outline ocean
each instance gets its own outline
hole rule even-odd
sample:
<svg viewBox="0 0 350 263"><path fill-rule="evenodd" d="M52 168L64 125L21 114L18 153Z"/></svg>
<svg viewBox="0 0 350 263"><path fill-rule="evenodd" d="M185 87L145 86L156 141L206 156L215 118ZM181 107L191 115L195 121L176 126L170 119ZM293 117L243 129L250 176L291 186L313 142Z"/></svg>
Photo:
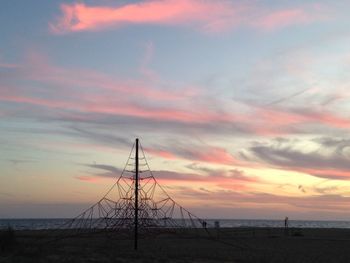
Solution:
<svg viewBox="0 0 350 263"><path fill-rule="evenodd" d="M17 230L33 230L50 229L54 229L58 228L64 224L68 219L0 219L0 229L4 229L10 227ZM220 227L270 227L274 228L284 227L284 220L267 220L245 219L209 219L205 221L209 224L206 226L210 227L215 225L215 221L218 221ZM289 227L302 228L350 228L350 221L322 221L300 220L289 220Z"/></svg>

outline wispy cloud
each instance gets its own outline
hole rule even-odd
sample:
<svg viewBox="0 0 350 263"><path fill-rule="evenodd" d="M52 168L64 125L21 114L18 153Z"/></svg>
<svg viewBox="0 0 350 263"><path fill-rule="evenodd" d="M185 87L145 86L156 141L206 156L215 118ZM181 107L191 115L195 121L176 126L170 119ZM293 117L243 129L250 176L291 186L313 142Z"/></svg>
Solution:
<svg viewBox="0 0 350 263"><path fill-rule="evenodd" d="M257 178L252 176L248 176L242 171L237 170L211 169L205 169L196 165L191 167L194 172L181 172L169 170L152 170L153 174L159 182L165 185L171 185L175 182L179 183L196 183L200 185L206 184L212 187L218 187L224 189L233 189L238 190L249 189L248 184L252 182L256 183L261 181ZM100 178L110 178L117 179L122 174L122 170L111 165L99 164L84 164L82 165L93 169L90 175L77 176L76 179L91 182L98 182ZM104 171L102 172L94 172L96 171Z"/></svg>
<svg viewBox="0 0 350 263"><path fill-rule="evenodd" d="M137 127L137 130L148 130L156 126L159 131L175 131L192 134L218 134L231 135L270 136L293 134L314 134L319 128L324 128L344 131L350 127L349 119L337 112L320 108L294 105L290 106L277 103L260 106L255 103L244 103L238 100L233 107L219 98L214 99L202 88L189 85L170 84L168 88L156 82L145 82L139 79L126 79L113 76L96 71L84 69L58 67L39 55L32 55L29 60L23 63L20 68L11 68L12 74L6 75L0 84L0 101L4 102L2 113L12 118L30 116L47 120L63 122L72 129L74 134L78 133L87 137L98 136L103 140L110 135L105 131L96 131L94 127L113 126L126 123L131 127ZM212 156L216 156L227 163L235 163L233 159L223 151L219 149L213 149ZM300 94L295 92L292 96ZM186 154L191 157L191 152Z"/></svg>
<svg viewBox="0 0 350 263"><path fill-rule="evenodd" d="M177 141L177 145L173 144L160 148L152 148L148 147L144 149L151 154L162 157L166 159L172 159L179 158L187 160L196 161L207 163L221 164L226 165L239 165L243 163L237 159L229 152L225 148L214 146L206 145L208 146L202 146L188 143L186 144Z"/></svg>
<svg viewBox="0 0 350 263"><path fill-rule="evenodd" d="M315 217L326 219L333 218L334 214L337 214L337 218L346 218L346 208L349 201L349 197L336 194L321 194L306 196L294 196L271 194L261 192L241 191L231 189L222 189L207 191L204 189L192 189L186 186L185 188L175 190L178 198L185 200L189 198L197 200L205 200L205 206L203 206L203 202L199 202L192 207L199 211L205 211L205 213L215 214L215 211L228 214L227 218L232 216L246 218L248 214L254 217L260 214L259 218L267 216L269 218L281 218L281 213L293 215L293 218L307 218L311 219ZM225 213L224 211L231 211Z"/></svg>
<svg viewBox="0 0 350 263"><path fill-rule="evenodd" d="M92 171L90 175L84 175L76 177L76 178L80 180L94 182L98 181L98 178L111 178L116 179L120 177L122 173L122 170L118 168L111 165L93 163L95 164L80 164L88 168L92 168Z"/></svg>
<svg viewBox="0 0 350 263"><path fill-rule="evenodd" d="M266 105L268 106L274 105L276 104L280 104L282 102L288 101L298 96L303 94L309 90L309 88L305 89L304 89L300 91L298 91L292 94L282 98L280 98L271 102Z"/></svg>
<svg viewBox="0 0 350 263"><path fill-rule="evenodd" d="M256 22L255 26L268 31L277 29L292 25L303 24L307 24L317 20L323 19L322 15L316 13L323 10L318 6L313 6L311 9L303 7L292 8L279 10L275 10L268 12L260 19Z"/></svg>
<svg viewBox="0 0 350 263"><path fill-rule="evenodd" d="M38 161L26 159L8 159L10 160L6 160L11 163L15 166L22 164L34 163Z"/></svg>
<svg viewBox="0 0 350 263"><path fill-rule="evenodd" d="M0 68L11 69L20 67L20 66L16 64L6 63L1 63L1 60L0 63Z"/></svg>
<svg viewBox="0 0 350 263"><path fill-rule="evenodd" d="M136 80L123 80L95 71L80 69L67 69L53 65L47 61L35 58L22 64L21 69L13 68L13 78L8 76L0 85L1 89L0 98L2 102L3 113L10 118L29 118L59 123L64 129L55 130L64 135L88 140L98 144L128 147L130 142L121 133L127 133L131 130L135 131L135 135L152 130L156 127L158 132L176 132L182 135L188 134L205 135L212 134L227 135L270 136L296 134L314 134L317 129L323 128L344 131L350 127L350 121L344 116L324 109L278 105L259 106L252 104L242 104L242 110L233 111L223 103L219 105L211 100L208 94L202 91L195 91L186 87L180 87L176 90L159 89L156 84L143 83ZM224 147L196 145L176 143L171 147L148 147L150 153L167 159L180 158L188 160L230 165L245 165ZM111 134L111 128L120 130L120 134ZM138 97L143 94L142 100ZM26 85L21 84L24 80Z"/></svg>
<svg viewBox="0 0 350 263"><path fill-rule="evenodd" d="M331 140L323 138L321 140L317 139L312 141L311 143L316 144L310 150L310 141L309 144L309 150L305 151L297 145L303 144L306 148L307 142L301 142L300 140L294 141L286 139L282 141L276 141L266 144L259 144L251 147L250 150L253 157L279 168L297 171L322 178L348 180L350 179L350 166L349 159L344 151L345 148L350 147L350 144L348 140Z"/></svg>
<svg viewBox="0 0 350 263"><path fill-rule="evenodd" d="M94 183L98 182L98 179L100 178L93 176L89 176L84 175L80 176L76 176L76 180L77 178L78 180L87 182Z"/></svg>
<svg viewBox="0 0 350 263"><path fill-rule="evenodd" d="M257 106L251 105L255 110L253 115L260 117L250 126L256 127L256 133L266 135L271 134L280 135L278 134L307 133L312 131L312 125L316 126L318 125L340 129L348 129L350 126L350 120L346 117L339 114L323 108L299 106L290 107L280 106ZM271 126L267 127L263 125L270 122Z"/></svg>
<svg viewBox="0 0 350 263"><path fill-rule="evenodd" d="M212 32L225 31L240 26L256 28L260 30L273 30L292 25L305 24L324 19L324 9L319 5L305 5L296 7L273 10L265 6L259 5L256 3L235 2L223 0L218 1L190 0L153 0L114 6L91 6L83 3L63 4L61 6L62 15L54 22L50 23L51 30L55 33L75 32L79 31L100 30L112 27L116 28L132 24L176 25L193 27L206 32Z"/></svg>

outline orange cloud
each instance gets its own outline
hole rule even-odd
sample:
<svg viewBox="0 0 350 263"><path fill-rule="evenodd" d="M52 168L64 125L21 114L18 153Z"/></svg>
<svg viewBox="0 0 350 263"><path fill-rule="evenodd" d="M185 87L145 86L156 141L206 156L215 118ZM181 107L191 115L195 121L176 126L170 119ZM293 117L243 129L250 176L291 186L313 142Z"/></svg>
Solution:
<svg viewBox="0 0 350 263"><path fill-rule="evenodd" d="M58 18L56 22L50 24L51 30L55 33L73 32L104 29L111 26L118 27L128 24L150 24L173 25L187 25L198 28L203 31L210 32L216 32L226 30L240 25L262 29L269 30L295 24L304 24L323 18L314 13L320 9L314 6L277 10L271 11L262 6L258 7L241 3L239 4L224 0L218 1L190 0L154 0L152 1L144 1L114 7L106 6L89 6L83 3L65 4L61 5L62 16Z"/></svg>

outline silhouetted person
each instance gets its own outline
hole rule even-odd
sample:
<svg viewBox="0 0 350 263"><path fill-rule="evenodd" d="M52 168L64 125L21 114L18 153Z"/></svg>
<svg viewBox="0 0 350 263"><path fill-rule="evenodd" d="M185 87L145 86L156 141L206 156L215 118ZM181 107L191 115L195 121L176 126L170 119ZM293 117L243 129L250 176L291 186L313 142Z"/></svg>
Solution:
<svg viewBox="0 0 350 263"><path fill-rule="evenodd" d="M288 217L285 217L284 223L285 229L287 229L289 225L288 219L289 221Z"/></svg>
<svg viewBox="0 0 350 263"><path fill-rule="evenodd" d="M285 229L284 227L284 232L285 236L288 236L289 235L288 230L289 224L288 219L289 221L288 217L285 217L284 223Z"/></svg>
<svg viewBox="0 0 350 263"><path fill-rule="evenodd" d="M202 225L204 229L205 227L206 229L207 223L206 221L202 221Z"/></svg>

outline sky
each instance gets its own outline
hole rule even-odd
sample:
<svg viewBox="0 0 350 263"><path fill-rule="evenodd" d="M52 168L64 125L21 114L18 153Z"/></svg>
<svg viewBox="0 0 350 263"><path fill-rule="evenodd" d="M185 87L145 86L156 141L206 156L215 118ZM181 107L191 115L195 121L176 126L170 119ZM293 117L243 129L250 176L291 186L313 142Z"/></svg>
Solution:
<svg viewBox="0 0 350 263"><path fill-rule="evenodd" d="M2 0L0 6L0 218L72 217L98 200L115 181L126 162L134 140L138 137L157 180L176 201L198 216L205 218L242 218L280 219L287 216L291 219L350 220L350 75L349 1L238 1L232 0L88 0L84 1Z"/></svg>

